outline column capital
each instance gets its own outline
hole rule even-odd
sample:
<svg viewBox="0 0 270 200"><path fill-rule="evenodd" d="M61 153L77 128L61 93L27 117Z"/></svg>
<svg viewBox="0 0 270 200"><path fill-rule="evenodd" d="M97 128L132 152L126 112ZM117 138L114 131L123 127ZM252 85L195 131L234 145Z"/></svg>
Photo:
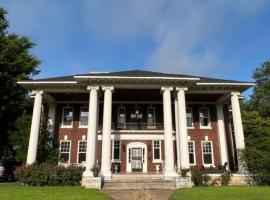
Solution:
<svg viewBox="0 0 270 200"><path fill-rule="evenodd" d="M231 96L240 96L240 92L231 92Z"/></svg>
<svg viewBox="0 0 270 200"><path fill-rule="evenodd" d="M99 90L99 86L87 86L87 90L97 90L95 91Z"/></svg>
<svg viewBox="0 0 270 200"><path fill-rule="evenodd" d="M112 86L102 86L102 90L104 91L107 90L114 91L114 87Z"/></svg>
<svg viewBox="0 0 270 200"><path fill-rule="evenodd" d="M41 90L34 90L33 89L32 94L39 94L43 95L43 91Z"/></svg>
<svg viewBox="0 0 270 200"><path fill-rule="evenodd" d="M179 90L183 91L187 91L189 89L186 87L176 87L176 89L175 87L176 91L181 91Z"/></svg>
<svg viewBox="0 0 270 200"><path fill-rule="evenodd" d="M173 89L173 87L169 86L162 86L161 89L162 92L167 91L172 91Z"/></svg>

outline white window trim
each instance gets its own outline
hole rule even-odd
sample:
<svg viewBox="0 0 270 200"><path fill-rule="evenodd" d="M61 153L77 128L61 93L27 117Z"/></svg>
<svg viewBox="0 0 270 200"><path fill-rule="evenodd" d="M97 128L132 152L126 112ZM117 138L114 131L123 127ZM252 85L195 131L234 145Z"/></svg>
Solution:
<svg viewBox="0 0 270 200"><path fill-rule="evenodd" d="M191 164L189 163L190 166L195 166L196 164L196 152L195 141L194 140L191 140L187 142L192 142L193 144L193 149L194 153L193 151L194 159L194 164ZM188 153L189 153L189 152L188 151Z"/></svg>
<svg viewBox="0 0 270 200"><path fill-rule="evenodd" d="M119 115L119 111L120 109L124 109L125 115L125 123L123 129L126 129L126 119L127 115L126 111L126 107L122 105L120 105L119 107L118 105L117 116L117 127L118 129Z"/></svg>
<svg viewBox="0 0 270 200"><path fill-rule="evenodd" d="M116 140L112 140L112 162L115 163L121 163L121 140L114 139ZM119 141L119 159L114 159L114 145L115 141Z"/></svg>
<svg viewBox="0 0 270 200"><path fill-rule="evenodd" d="M214 162L213 147L213 142L208 140L203 140L205 141L201 141L201 148L202 156L203 166L206 167L212 167L210 166L215 167ZM203 144L205 142L210 142L211 144L211 153L212 163L210 164L206 164L204 163L204 159Z"/></svg>
<svg viewBox="0 0 270 200"><path fill-rule="evenodd" d="M71 150L72 146L70 145L72 145L72 141L70 140L60 140L60 144L59 153L59 157L60 159L61 149L61 143L64 142L69 142L70 143L69 154L69 158L67 163L70 163L71 154ZM60 161L59 159L59 163L63 163ZM66 151L65 153L67 153Z"/></svg>
<svg viewBox="0 0 270 200"><path fill-rule="evenodd" d="M78 140L78 145L77 145L77 164L82 164L83 165L84 162L86 162L85 160L84 162L81 163L79 163L79 153L84 153L84 152L79 152L79 144L80 144L80 142L87 142L87 140ZM87 147L86 148L87 148ZM87 151L87 150L86 150ZM85 153L86 153L86 152Z"/></svg>
<svg viewBox="0 0 270 200"><path fill-rule="evenodd" d="M71 106L66 106L62 108L62 115L61 128L73 128L73 124L74 112L74 108ZM67 108L72 108L72 118L71 125L63 125L64 113L64 109L66 109Z"/></svg>
<svg viewBox="0 0 270 200"><path fill-rule="evenodd" d="M162 163L162 157L161 159L162 153L161 155L162 149L161 144L161 140L152 140L152 163ZM160 159L154 159L154 149L155 149L154 145L154 141L159 141L159 149Z"/></svg>
<svg viewBox="0 0 270 200"><path fill-rule="evenodd" d="M151 105L147 107L147 128L150 129L155 129L156 127L156 108ZM148 117L149 109L153 109L154 113L153 111L154 125L153 126L149 126L148 123Z"/></svg>
<svg viewBox="0 0 270 200"><path fill-rule="evenodd" d="M84 106L82 107L80 107L79 118L79 124L78 128L88 128L88 125L81 125L81 119L80 121L81 115L81 110L84 108L90 109L88 107ZM89 116L89 109L88 111L88 118Z"/></svg>
<svg viewBox="0 0 270 200"><path fill-rule="evenodd" d="M209 107L200 107L199 110L199 119L200 129L212 129L211 124L210 109ZM200 116L200 110L202 109L207 109L208 113L208 116L209 122L207 126L203 126L201 125Z"/></svg>
<svg viewBox="0 0 270 200"><path fill-rule="evenodd" d="M194 124L193 119L194 121L193 115L193 111L192 107L187 107L186 110L189 109L191 110L192 126L187 126L188 129L194 129ZM186 113L187 113L187 112L186 111Z"/></svg>

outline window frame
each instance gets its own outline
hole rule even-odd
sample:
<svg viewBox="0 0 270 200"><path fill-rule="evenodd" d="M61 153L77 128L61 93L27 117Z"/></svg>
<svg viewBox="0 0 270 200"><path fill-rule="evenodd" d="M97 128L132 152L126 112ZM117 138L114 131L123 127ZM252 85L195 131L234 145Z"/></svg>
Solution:
<svg viewBox="0 0 270 200"><path fill-rule="evenodd" d="M205 141L201 141L201 145L202 159L203 166L207 167L211 167L211 166L215 167L214 162L214 157L213 146L213 142L208 140L203 140ZM211 146L211 155L212 163L210 164L205 164L204 157L203 147L203 143L205 143L206 142L210 142Z"/></svg>
<svg viewBox="0 0 270 200"><path fill-rule="evenodd" d="M120 105L119 107L118 105L117 112L117 128L120 129L126 129L127 117L126 107L122 105ZM119 116L120 112L120 109L123 109L125 114L125 119L124 126L122 127L119 126L120 114Z"/></svg>
<svg viewBox="0 0 270 200"><path fill-rule="evenodd" d="M156 127L156 108L153 106L151 105L147 107L147 128L150 129L155 129ZM148 123L148 119L149 109L153 109L153 122L154 120L153 124L155 125L149 126Z"/></svg>
<svg viewBox="0 0 270 200"><path fill-rule="evenodd" d="M187 128L190 129L194 129L194 124L193 119L194 121L193 115L193 111L192 107L187 107L186 110L186 121L187 119L187 112L188 114L187 110L190 109L191 110L191 114L192 126L188 126L188 122L187 124Z"/></svg>
<svg viewBox="0 0 270 200"><path fill-rule="evenodd" d="M209 107L200 107L199 110L199 119L200 129L212 129L211 124L210 109ZM208 113L208 125L206 126L202 126L201 121L201 119L200 114L202 109L206 109Z"/></svg>
<svg viewBox="0 0 270 200"><path fill-rule="evenodd" d="M79 162L79 154L81 153L85 153L86 155L87 149L87 140L78 140L77 153L77 163L80 164L84 164L82 163L87 161L86 160L80 163ZM80 143L82 142L86 142L86 151L85 152L81 152L79 151L80 147Z"/></svg>
<svg viewBox="0 0 270 200"><path fill-rule="evenodd" d="M189 161L189 165L191 166L195 166L196 164L196 152L195 141L193 140L189 140L191 141L188 141L188 146L189 144L190 143L194 144L193 145L193 151L194 163L190 163L190 159ZM188 148L188 152L190 155L189 147L189 145Z"/></svg>
<svg viewBox="0 0 270 200"><path fill-rule="evenodd" d="M162 150L161 144L162 146L161 140L152 140L152 163L162 163L162 152L161 154ZM155 159L154 154L155 147L156 148L158 148L154 146L155 141L158 141L159 143L159 156L160 158L159 159Z"/></svg>
<svg viewBox="0 0 270 200"><path fill-rule="evenodd" d="M71 155L71 150L72 146L71 148L72 142L71 140L60 140L59 156L59 162L62 163L70 163ZM69 152L61 152L61 144L64 142L69 142L70 146L69 144ZM61 162L60 157L61 157L61 153L69 153L69 157L67 162Z"/></svg>
<svg viewBox="0 0 270 200"><path fill-rule="evenodd" d="M121 163L121 140L115 139L112 141L112 162L115 163ZM115 159L114 156L115 142L115 141L119 141L119 159Z"/></svg>
<svg viewBox="0 0 270 200"><path fill-rule="evenodd" d="M79 128L87 128L88 126L89 113L89 107L85 106L81 106L83 107L80 107L79 116ZM85 108L87 108L88 110L87 123L87 125L81 125L81 110Z"/></svg>
<svg viewBox="0 0 270 200"><path fill-rule="evenodd" d="M73 128L73 124L74 114L74 107L70 106L64 106L62 109L62 115L61 128ZM69 125L65 125L63 124L64 120L64 110L68 108L71 108L72 110L72 117L71 124Z"/></svg>

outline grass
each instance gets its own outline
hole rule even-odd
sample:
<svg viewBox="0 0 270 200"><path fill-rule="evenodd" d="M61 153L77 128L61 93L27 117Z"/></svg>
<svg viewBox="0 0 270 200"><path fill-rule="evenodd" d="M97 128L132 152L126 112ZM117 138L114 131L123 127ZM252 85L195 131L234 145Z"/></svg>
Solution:
<svg viewBox="0 0 270 200"><path fill-rule="evenodd" d="M86 189L82 187L78 186L65 186L59 187L61 186L49 187L31 187L23 186L16 184L0 184L0 199L3 200L61 200L93 200L91 199L98 200L109 200L110 198L105 194L96 190L90 189Z"/></svg>
<svg viewBox="0 0 270 200"><path fill-rule="evenodd" d="M230 186L226 187L195 187L191 189L182 189L174 193L171 198L173 200L270 200L270 187L256 186Z"/></svg>

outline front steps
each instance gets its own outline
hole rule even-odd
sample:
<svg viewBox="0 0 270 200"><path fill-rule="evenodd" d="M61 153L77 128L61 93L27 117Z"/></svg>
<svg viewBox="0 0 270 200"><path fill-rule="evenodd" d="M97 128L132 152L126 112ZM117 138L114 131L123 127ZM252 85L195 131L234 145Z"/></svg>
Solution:
<svg viewBox="0 0 270 200"><path fill-rule="evenodd" d="M113 175L111 180L104 180L103 184L102 189L106 190L119 189L138 189L142 188L151 189L168 189L172 190L185 187L191 187L190 180L190 178L188 179L180 177L174 178L168 180L164 179L164 175L141 174L116 174L118 175ZM180 182L181 184L178 183Z"/></svg>

